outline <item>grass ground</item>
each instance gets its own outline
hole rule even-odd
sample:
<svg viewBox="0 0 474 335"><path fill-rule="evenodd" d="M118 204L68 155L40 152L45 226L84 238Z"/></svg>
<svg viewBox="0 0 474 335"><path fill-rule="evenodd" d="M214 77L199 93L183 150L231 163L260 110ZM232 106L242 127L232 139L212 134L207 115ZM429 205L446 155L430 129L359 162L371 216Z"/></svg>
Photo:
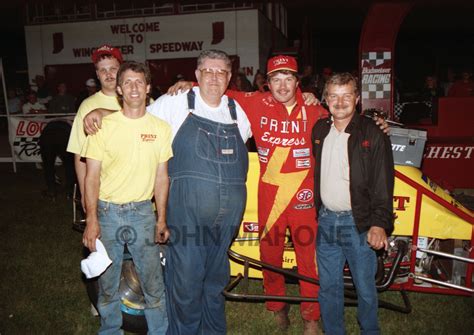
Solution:
<svg viewBox="0 0 474 335"><path fill-rule="evenodd" d="M61 193L56 202L52 202L41 197L43 182L41 171L35 170L33 164L19 164L18 173L14 174L9 164L0 164L0 331L0 335L17 334L93 334L98 330L99 319L90 315L89 303L82 280L79 263L82 258L81 234L71 229L72 215L70 202ZM380 309L380 323L384 334L474 334L474 298L409 293L413 306L413 312L407 315ZM228 334L278 334L272 323L272 315L265 311L263 303L247 303L228 301L227 306ZM289 314L293 325L289 328L288 334L302 334L302 323L299 317L298 306L293 305ZM356 308L346 308L346 322L348 334L357 334ZM386 292L383 297L391 301L399 301L397 292ZM257 280L251 282L251 291L260 292L261 282ZM296 285L289 285L292 292L296 292Z"/></svg>

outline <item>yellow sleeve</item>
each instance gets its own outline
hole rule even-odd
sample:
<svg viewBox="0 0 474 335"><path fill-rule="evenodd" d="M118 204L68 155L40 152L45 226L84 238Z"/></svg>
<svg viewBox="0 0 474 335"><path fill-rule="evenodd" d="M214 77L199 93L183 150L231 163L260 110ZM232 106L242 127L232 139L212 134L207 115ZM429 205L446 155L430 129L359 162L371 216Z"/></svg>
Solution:
<svg viewBox="0 0 474 335"><path fill-rule="evenodd" d="M87 136L84 131L83 120L86 114L90 111L88 106L86 102L82 102L80 106L74 120L67 148L67 151L76 154L81 154L82 149L86 140Z"/></svg>
<svg viewBox="0 0 474 335"><path fill-rule="evenodd" d="M102 128L94 135L87 136L85 143L82 148L81 156L99 161L103 161L104 156L105 152L105 142L103 137L104 135Z"/></svg>
<svg viewBox="0 0 474 335"><path fill-rule="evenodd" d="M163 127L161 132L162 134L162 138L161 142L162 144L160 152L159 163L165 162L169 160L173 156L172 147L172 135L171 128L167 123L163 122L162 123Z"/></svg>

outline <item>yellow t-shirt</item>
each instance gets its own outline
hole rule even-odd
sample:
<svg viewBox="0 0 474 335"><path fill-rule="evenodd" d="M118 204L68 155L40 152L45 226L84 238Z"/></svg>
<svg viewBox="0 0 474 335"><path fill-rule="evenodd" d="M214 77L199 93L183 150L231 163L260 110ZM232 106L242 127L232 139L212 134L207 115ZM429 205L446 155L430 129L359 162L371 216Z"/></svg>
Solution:
<svg viewBox="0 0 474 335"><path fill-rule="evenodd" d="M171 128L166 122L148 113L138 119L127 118L122 112L116 112L104 118L102 122L102 128L94 135L87 137L81 156L96 160L101 161L100 187L99 200L120 204L151 199L153 194L156 173L158 164L166 161L172 157L171 138Z"/></svg>
<svg viewBox="0 0 474 335"><path fill-rule="evenodd" d="M72 128L67 148L67 151L76 154L80 154L83 146L86 140L86 134L84 133L83 120L86 115L93 110L98 108L102 108L119 111L121 107L116 96L108 96L100 91L84 100L81 104L75 117Z"/></svg>
<svg viewBox="0 0 474 335"><path fill-rule="evenodd" d="M287 106L285 105L286 108L289 115L290 115L292 111L296 105L296 101L292 106Z"/></svg>

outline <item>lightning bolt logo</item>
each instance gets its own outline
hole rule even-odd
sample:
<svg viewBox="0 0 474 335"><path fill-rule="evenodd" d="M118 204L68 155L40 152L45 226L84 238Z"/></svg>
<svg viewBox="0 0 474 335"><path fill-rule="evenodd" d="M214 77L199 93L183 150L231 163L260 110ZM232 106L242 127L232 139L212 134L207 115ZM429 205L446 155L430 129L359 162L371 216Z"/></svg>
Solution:
<svg viewBox="0 0 474 335"><path fill-rule="evenodd" d="M267 166L266 172L262 177L263 182L273 185L278 186L278 189L275 197L273 206L265 224L265 228L261 235L262 240L286 208L306 177L309 172L309 169L296 172L283 173L281 172L283 165L287 159L291 149L290 147L277 147L274 152Z"/></svg>

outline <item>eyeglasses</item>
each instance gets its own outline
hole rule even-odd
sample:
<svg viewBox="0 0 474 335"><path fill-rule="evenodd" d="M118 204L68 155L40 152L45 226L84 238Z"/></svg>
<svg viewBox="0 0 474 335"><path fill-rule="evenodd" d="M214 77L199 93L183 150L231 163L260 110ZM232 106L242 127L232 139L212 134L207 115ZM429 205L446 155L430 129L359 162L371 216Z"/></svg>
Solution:
<svg viewBox="0 0 474 335"><path fill-rule="evenodd" d="M218 78L216 79L222 80L226 79L228 74L231 72L223 69L219 69L205 68L203 69L199 69L199 70L203 76L208 77L216 76Z"/></svg>

